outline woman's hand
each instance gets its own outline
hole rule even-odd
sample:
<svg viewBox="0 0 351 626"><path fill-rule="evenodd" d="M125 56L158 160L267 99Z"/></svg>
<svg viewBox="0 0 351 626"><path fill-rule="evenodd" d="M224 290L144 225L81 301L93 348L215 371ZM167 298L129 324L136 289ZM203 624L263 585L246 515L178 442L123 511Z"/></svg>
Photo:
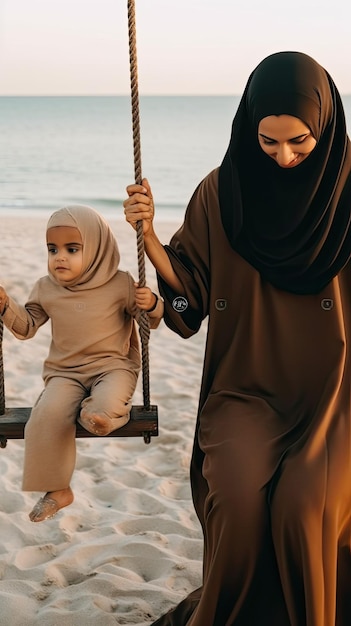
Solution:
<svg viewBox="0 0 351 626"><path fill-rule="evenodd" d="M142 185L132 184L127 187L128 198L123 203L126 221L131 224L134 229L136 229L137 221L142 220L143 222L143 231L145 237L153 232L154 204L151 189L147 179L142 179Z"/></svg>
<svg viewBox="0 0 351 626"><path fill-rule="evenodd" d="M158 238L153 226L154 210L153 198L150 186L147 179L143 179L141 185L132 184L127 187L128 198L123 203L126 220L135 230L138 221L142 220L145 248L145 252L156 270L164 280L173 290L179 294L185 294L181 283L174 271L172 265L165 249ZM149 308L153 307L155 295L153 301ZM139 308L144 308L139 304Z"/></svg>

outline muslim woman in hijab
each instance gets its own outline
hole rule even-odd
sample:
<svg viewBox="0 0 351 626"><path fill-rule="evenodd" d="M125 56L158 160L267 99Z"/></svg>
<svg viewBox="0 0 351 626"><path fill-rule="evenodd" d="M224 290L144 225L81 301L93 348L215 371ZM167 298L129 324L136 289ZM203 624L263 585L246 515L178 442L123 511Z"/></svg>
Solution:
<svg viewBox="0 0 351 626"><path fill-rule="evenodd" d="M30 339L46 321L51 320L52 335L49 353L43 368L44 389L33 408L25 430L24 490L45 492L28 516L34 523L50 518L74 500L70 484L75 465L76 451L75 433L77 414L84 428L96 435L106 435L127 423L140 367L139 344L134 320L138 319L139 309L148 310L151 328L157 328L163 313L163 302L147 287L138 287L129 273L119 269L120 258L117 242L107 222L93 208L83 205L75 205L60 209L51 216L47 224L48 274L36 282L25 306L18 305L7 293L4 287L0 287L0 311L5 325L18 339Z"/></svg>
<svg viewBox="0 0 351 626"><path fill-rule="evenodd" d="M203 585L153 624L157 626L349 626L351 622L351 273L351 153L341 98L330 75L311 57L297 52L280 52L265 58L250 76L234 118L229 146L221 165L199 184L188 206L183 224L167 246L161 245L153 227L154 206L149 182L127 187L126 218L134 227L136 220L143 220L146 251L158 272L160 289L165 301L165 320L168 327L186 339L197 332L203 320L208 317L208 333L191 468L192 495L204 537Z"/></svg>

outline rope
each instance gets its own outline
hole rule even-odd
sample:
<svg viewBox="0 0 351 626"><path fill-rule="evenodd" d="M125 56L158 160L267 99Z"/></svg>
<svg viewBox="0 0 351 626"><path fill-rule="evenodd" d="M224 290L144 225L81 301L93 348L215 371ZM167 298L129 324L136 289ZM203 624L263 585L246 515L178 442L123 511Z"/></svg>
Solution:
<svg viewBox="0 0 351 626"><path fill-rule="evenodd" d="M4 321L0 320L0 415L3 415L5 412L5 401L4 382L4 378L3 357L2 347L3 331L3 322Z"/></svg>
<svg viewBox="0 0 351 626"><path fill-rule="evenodd" d="M130 73L131 95L133 140L135 182L140 185L142 180L141 163L140 132L139 100L138 89L137 54L136 45L135 0L128 0L128 21L129 43ZM148 348L150 332L149 319L145 311L140 311L139 330L141 342L142 363L143 400L145 409L150 409L149 361L149 352ZM142 221L138 221L136 231L139 280L139 286L144 287L146 283L145 276L145 261L143 231Z"/></svg>

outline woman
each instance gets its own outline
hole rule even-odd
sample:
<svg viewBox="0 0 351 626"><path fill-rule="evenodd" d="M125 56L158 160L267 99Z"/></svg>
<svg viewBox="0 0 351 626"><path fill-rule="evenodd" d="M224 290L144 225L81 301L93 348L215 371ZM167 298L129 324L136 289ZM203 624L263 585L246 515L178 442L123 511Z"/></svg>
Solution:
<svg viewBox="0 0 351 626"><path fill-rule="evenodd" d="M351 153L340 96L329 74L309 56L295 52L281 52L265 58L251 74L234 119L229 147L221 165L201 182L190 201L182 227L163 248L152 226L154 208L151 191L146 179L142 186L130 185L125 206L126 219L135 227L136 220L144 220L145 250L157 269L167 325L184 338L196 333L205 317L210 319L191 469L192 498L204 533L203 586L157 622L155 626L344 626L351 624L351 425L350 413L351 341Z"/></svg>

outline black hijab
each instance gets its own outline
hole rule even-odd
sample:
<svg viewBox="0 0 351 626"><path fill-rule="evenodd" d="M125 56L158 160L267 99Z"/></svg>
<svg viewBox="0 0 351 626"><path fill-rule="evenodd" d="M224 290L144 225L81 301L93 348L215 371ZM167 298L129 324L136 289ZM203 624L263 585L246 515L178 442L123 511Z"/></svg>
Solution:
<svg viewBox="0 0 351 626"><path fill-rule="evenodd" d="M346 130L344 111L339 93L329 74L309 56L296 52L282 52L266 57L250 75L233 122L229 146L219 170L219 198L222 222L231 246L261 273L262 277L280 289L299 294L311 294L320 292L351 258L351 149ZM300 119L309 127L317 144L309 156L297 166L289 169L282 168L260 148L257 135L259 122L267 115L290 115Z"/></svg>

